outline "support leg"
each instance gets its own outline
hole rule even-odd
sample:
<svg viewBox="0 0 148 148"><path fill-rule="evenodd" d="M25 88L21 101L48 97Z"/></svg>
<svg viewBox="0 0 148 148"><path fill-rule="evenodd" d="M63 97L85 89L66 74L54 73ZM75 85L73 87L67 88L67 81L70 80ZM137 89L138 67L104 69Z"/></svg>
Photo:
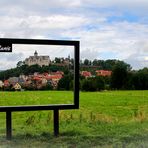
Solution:
<svg viewBox="0 0 148 148"><path fill-rule="evenodd" d="M57 136L59 135L59 110L57 109L58 110L54 110L54 135Z"/></svg>
<svg viewBox="0 0 148 148"><path fill-rule="evenodd" d="M6 114L6 138L7 140L11 140L12 134L12 124L11 111L7 111Z"/></svg>

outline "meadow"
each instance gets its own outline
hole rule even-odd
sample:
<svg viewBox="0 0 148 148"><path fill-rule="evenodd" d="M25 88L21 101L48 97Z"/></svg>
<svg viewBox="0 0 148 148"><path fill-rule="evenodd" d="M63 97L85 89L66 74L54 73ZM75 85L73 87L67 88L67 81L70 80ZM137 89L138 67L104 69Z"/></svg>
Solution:
<svg viewBox="0 0 148 148"><path fill-rule="evenodd" d="M5 113L0 113L0 148L6 148L13 147L18 148L35 147L73 147L71 148L79 147L83 147L118 148L122 147L125 148L144 148L148 147L148 91L104 91L100 92L80 92L80 110L64 110L60 111L60 134L58 137L54 137L53 132L53 117L52 111L45 111L23 112L13 112L12 116L13 118L13 137L12 141L7 141L5 138ZM63 103L67 104L72 103L73 92L67 91L31 91L25 92L0 92L0 106L22 105L45 104L59 104Z"/></svg>

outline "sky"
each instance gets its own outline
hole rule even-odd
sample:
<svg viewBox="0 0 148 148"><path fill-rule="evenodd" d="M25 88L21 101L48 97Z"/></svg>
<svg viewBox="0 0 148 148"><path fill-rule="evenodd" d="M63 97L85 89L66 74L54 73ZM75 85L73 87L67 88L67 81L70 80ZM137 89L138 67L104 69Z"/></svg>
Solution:
<svg viewBox="0 0 148 148"><path fill-rule="evenodd" d="M135 69L140 69L144 67L148 67L148 0L78 0L73 1L65 0L19 0L0 0L0 7L1 5L0 14L0 38L24 38L45 39L80 40L80 55L82 60L86 58L91 60L96 59L106 60L107 59L116 59L123 60L131 65ZM24 58L28 56L34 52L33 50L29 53L23 52L24 47L20 47L22 48L16 52L11 53L11 55L5 54L0 53L0 69L4 69L8 68L13 67L20 58ZM67 56L68 53L64 50L58 49L54 56L63 56ZM49 52L50 55L54 52ZM45 54L42 51L41 54Z"/></svg>

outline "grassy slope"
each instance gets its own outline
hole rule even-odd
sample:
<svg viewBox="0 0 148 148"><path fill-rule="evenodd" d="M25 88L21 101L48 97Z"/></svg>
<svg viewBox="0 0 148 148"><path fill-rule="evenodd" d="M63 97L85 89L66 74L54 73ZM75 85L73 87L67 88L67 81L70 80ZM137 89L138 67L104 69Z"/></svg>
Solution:
<svg viewBox="0 0 148 148"><path fill-rule="evenodd" d="M148 91L108 91L106 92L84 92L80 93L80 109L76 110L60 111L60 136L56 138L53 136L52 111L22 112L17 112L13 113L13 139L11 142L5 140L5 113L0 113L0 147L56 147L62 146L63 147L91 147L95 146L100 147L123 147L121 146L134 147L143 146L148 147ZM50 103L57 103L57 101L60 103L71 103L72 99L72 92L44 92L8 92L6 93L0 92L0 105L12 105L19 104L17 105L28 104L35 104L36 102L39 104L45 104L51 101ZM9 101L13 99L13 103ZM35 99L32 99L33 95ZM20 101L20 97L23 98Z"/></svg>

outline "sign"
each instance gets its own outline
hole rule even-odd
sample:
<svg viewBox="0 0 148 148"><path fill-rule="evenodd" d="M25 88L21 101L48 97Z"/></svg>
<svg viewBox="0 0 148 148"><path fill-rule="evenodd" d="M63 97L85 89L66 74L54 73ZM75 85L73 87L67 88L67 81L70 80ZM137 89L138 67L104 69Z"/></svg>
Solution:
<svg viewBox="0 0 148 148"><path fill-rule="evenodd" d="M12 52L12 44L10 44L0 43L0 52Z"/></svg>
<svg viewBox="0 0 148 148"><path fill-rule="evenodd" d="M12 52L12 45L20 44L27 45L27 44L34 45L56 45L69 46L73 46L74 48L74 94L73 103L71 104L59 104L37 105L39 104L34 105L16 106L0 106L0 112L6 112L6 131L7 139L10 140L12 136L12 118L11 116L12 112L19 111L29 111L48 110L53 110L54 115L53 113L54 121L53 119L54 125L54 134L56 137L59 133L59 110L75 109L79 109L79 51L80 45L79 41L60 40L49 40L31 39L14 39L4 38L0 38L0 52Z"/></svg>
<svg viewBox="0 0 148 148"><path fill-rule="evenodd" d="M12 45L49 45L54 45L69 46L74 47L74 85L73 98L72 103L68 104L56 104L38 105L40 104L33 105L29 105L11 106L0 106L0 112L4 112L8 110L13 111L27 111L44 110L62 109L78 109L79 107L79 41L61 40L51 40L33 39L14 39L4 38L0 38L1 52L10 52L11 49L12 51Z"/></svg>

